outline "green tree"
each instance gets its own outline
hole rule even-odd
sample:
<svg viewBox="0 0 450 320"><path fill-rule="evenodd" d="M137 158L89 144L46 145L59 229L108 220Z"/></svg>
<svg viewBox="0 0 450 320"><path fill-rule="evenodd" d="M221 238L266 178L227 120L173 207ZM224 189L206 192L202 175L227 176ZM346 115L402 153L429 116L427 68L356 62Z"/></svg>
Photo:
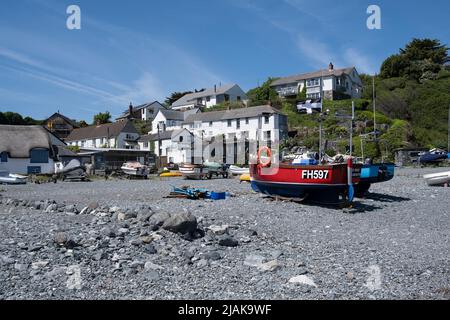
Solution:
<svg viewBox="0 0 450 320"><path fill-rule="evenodd" d="M99 113L94 116L93 120L93 124L102 124L111 123L111 115L109 111L107 111L103 113Z"/></svg>
<svg viewBox="0 0 450 320"><path fill-rule="evenodd" d="M277 78L268 78L266 82L265 82L260 86L256 88L252 89L247 92L247 96L249 99L249 106L265 105L269 102L276 103L278 104L279 100L277 92L272 88L270 87L271 83Z"/></svg>
<svg viewBox="0 0 450 320"><path fill-rule="evenodd" d="M165 99L164 103L167 107L171 106L174 102L178 100L182 97L187 94L194 93L191 91L187 91L185 92L172 92L170 96Z"/></svg>
<svg viewBox="0 0 450 320"><path fill-rule="evenodd" d="M83 128L89 126L87 122L83 120L80 120L78 123L78 125L81 127L79 128Z"/></svg>
<svg viewBox="0 0 450 320"><path fill-rule="evenodd" d="M384 61L381 67L380 73L381 77L385 79L395 77L405 77L416 80L427 80L434 79L444 65L450 61L450 59L447 53L449 49L446 45L442 45L440 41L435 39L416 39L416 38L406 45L404 49L400 49L399 54L393 55Z"/></svg>

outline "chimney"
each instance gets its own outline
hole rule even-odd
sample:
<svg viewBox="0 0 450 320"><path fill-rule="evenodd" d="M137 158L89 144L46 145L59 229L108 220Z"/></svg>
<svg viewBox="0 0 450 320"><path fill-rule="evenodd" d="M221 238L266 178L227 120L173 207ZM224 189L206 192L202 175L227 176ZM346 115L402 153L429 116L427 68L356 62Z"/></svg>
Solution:
<svg viewBox="0 0 450 320"><path fill-rule="evenodd" d="M218 91L216 90L217 88L216 84L215 86L214 84L214 92Z"/></svg>
<svg viewBox="0 0 450 320"><path fill-rule="evenodd" d="M133 108L132 104L130 101L129 110L129 116L131 117L132 116Z"/></svg>
<svg viewBox="0 0 450 320"><path fill-rule="evenodd" d="M333 71L334 70L334 66L330 61L329 67L329 71Z"/></svg>

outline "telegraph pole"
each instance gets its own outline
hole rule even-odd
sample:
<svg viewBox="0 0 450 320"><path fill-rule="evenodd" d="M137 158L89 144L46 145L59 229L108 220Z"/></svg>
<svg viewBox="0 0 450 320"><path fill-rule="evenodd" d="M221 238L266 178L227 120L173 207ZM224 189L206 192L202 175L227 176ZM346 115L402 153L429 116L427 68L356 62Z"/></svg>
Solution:
<svg viewBox="0 0 450 320"><path fill-rule="evenodd" d="M375 141L377 137L376 128L376 105L375 88L375 76L374 74L372 83L373 89L373 108L374 126L374 133Z"/></svg>

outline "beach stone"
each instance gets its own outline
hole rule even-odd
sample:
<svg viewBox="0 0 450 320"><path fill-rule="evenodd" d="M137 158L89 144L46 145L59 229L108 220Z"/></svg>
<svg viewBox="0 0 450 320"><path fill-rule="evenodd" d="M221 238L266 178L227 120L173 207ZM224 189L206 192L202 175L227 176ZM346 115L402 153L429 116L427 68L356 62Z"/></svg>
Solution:
<svg viewBox="0 0 450 320"><path fill-rule="evenodd" d="M239 242L231 236L227 235L226 235L219 238L219 244L220 246L231 247L235 247L239 245Z"/></svg>
<svg viewBox="0 0 450 320"><path fill-rule="evenodd" d="M164 268L162 267L161 266L156 264L151 261L147 261L146 263L145 261L144 268L146 270L161 270Z"/></svg>
<svg viewBox="0 0 450 320"><path fill-rule="evenodd" d="M219 252L217 251L210 251L206 253L205 252L204 257L207 261L208 260L216 261L221 259L222 258Z"/></svg>
<svg viewBox="0 0 450 320"><path fill-rule="evenodd" d="M197 221L195 216L188 212L184 212L182 213L174 214L164 221L162 228L169 231L176 233L186 234L187 233L191 234L196 230L197 226Z"/></svg>
<svg viewBox="0 0 450 320"><path fill-rule="evenodd" d="M275 260L277 259L270 261L262 264L258 266L258 269L262 271L267 271L272 272L277 270L281 268L281 266L278 261L279 260Z"/></svg>
<svg viewBox="0 0 450 320"><path fill-rule="evenodd" d="M216 235L222 235L227 233L228 231L229 226L227 225L222 225L220 226L216 225L212 225L206 228Z"/></svg>
<svg viewBox="0 0 450 320"><path fill-rule="evenodd" d="M244 265L252 267L258 267L262 265L266 260L265 257L258 255L252 255L254 254L246 256L246 257L244 261Z"/></svg>
<svg viewBox="0 0 450 320"><path fill-rule="evenodd" d="M170 218L170 215L167 213L163 212L159 212L154 214L149 218L149 223L157 227L161 227L164 223L166 220Z"/></svg>
<svg viewBox="0 0 450 320"><path fill-rule="evenodd" d="M300 275L298 276L297 276L290 278L289 283L306 285L309 286L317 287L317 286L313 280L307 276L305 275Z"/></svg>

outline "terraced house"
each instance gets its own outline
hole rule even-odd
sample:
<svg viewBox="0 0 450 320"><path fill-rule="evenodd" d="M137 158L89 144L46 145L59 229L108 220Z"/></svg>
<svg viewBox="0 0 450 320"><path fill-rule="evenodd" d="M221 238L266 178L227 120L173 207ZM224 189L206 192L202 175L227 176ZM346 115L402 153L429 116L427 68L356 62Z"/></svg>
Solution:
<svg viewBox="0 0 450 320"><path fill-rule="evenodd" d="M360 98L362 93L363 84L355 67L351 67L335 69L331 62L327 69L280 78L272 82L271 87L277 91L278 95L282 97L296 97L306 86L306 99L319 99L323 98L329 100L338 100L352 98Z"/></svg>
<svg viewBox="0 0 450 320"><path fill-rule="evenodd" d="M88 126L89 127L80 128L73 130L65 140L68 145L77 146L81 148L105 148L128 149L137 149L138 145L137 141L139 138L139 134L130 120L127 119L113 123Z"/></svg>
<svg viewBox="0 0 450 320"><path fill-rule="evenodd" d="M194 108L202 107L209 108L224 102L243 101L247 100L247 97L244 91L236 84L228 84L226 85L218 86L198 92L187 94L182 97L173 103L171 107L174 110L184 110Z"/></svg>

